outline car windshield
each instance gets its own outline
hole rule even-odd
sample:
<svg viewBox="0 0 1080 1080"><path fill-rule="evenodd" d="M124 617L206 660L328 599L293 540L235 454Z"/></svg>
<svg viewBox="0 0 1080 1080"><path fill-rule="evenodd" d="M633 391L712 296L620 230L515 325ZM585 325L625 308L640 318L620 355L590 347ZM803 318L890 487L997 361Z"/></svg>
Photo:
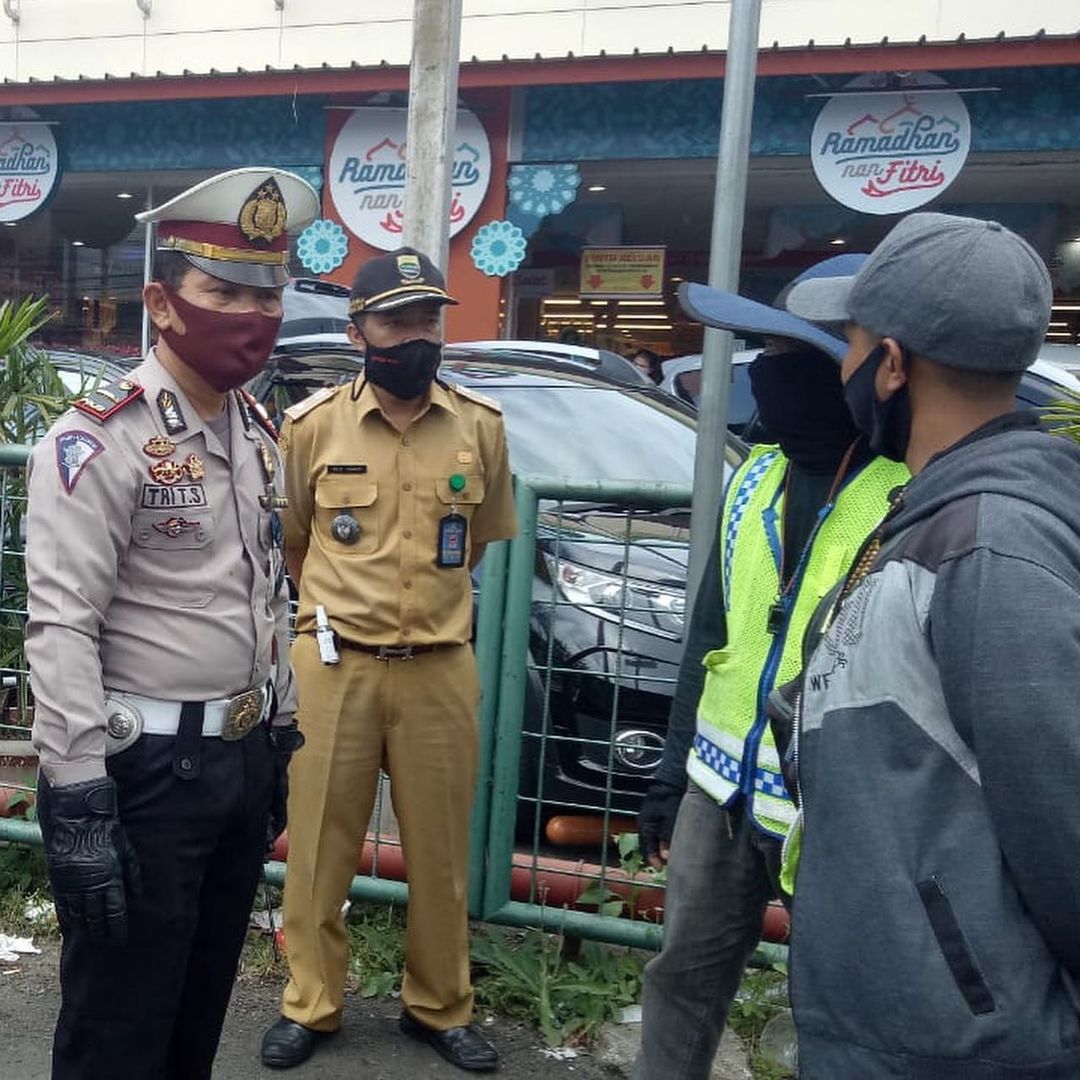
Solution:
<svg viewBox="0 0 1080 1080"><path fill-rule="evenodd" d="M658 481L690 486L692 482L696 431L687 417L657 404L653 398L596 383L526 374L503 378L491 369L446 366L443 374L499 401L504 411L512 470L519 475L541 475L601 480Z"/></svg>

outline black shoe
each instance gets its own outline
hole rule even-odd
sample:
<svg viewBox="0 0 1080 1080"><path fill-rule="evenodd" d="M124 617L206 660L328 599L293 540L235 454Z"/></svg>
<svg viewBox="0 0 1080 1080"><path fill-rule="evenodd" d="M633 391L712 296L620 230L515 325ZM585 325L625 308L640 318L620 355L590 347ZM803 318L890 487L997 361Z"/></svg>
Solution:
<svg viewBox="0 0 1080 1080"><path fill-rule="evenodd" d="M300 1064L311 1056L316 1043L329 1037L335 1033L314 1030L282 1016L267 1031L263 1038L261 1050L261 1060L264 1065L273 1068L289 1068Z"/></svg>
<svg viewBox="0 0 1080 1080"><path fill-rule="evenodd" d="M469 1071L484 1072L494 1071L498 1065L498 1056L494 1048L481 1034L475 1026L461 1026L443 1030L433 1029L421 1023L404 1010L400 1018L400 1028L403 1033L431 1045L439 1054L456 1067Z"/></svg>

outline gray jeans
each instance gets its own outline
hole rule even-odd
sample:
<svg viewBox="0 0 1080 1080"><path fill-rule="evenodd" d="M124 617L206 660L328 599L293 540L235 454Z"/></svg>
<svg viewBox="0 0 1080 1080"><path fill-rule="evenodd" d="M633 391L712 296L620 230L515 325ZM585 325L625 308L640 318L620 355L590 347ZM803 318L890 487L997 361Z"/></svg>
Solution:
<svg viewBox="0 0 1080 1080"><path fill-rule="evenodd" d="M778 894L780 842L761 833L746 815L741 802L728 811L691 783L677 814L668 866L663 949L645 968L643 1001L642 1046L632 1073L633 1080L707 1080L725 1024L745 966L760 939L766 902Z"/></svg>

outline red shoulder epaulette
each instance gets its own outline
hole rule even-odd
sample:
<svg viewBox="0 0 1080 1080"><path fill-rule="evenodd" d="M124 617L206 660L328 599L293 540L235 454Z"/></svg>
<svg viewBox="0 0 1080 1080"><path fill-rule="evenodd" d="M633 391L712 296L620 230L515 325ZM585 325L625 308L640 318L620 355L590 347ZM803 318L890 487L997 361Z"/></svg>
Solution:
<svg viewBox="0 0 1080 1080"><path fill-rule="evenodd" d="M74 408L98 421L103 422L145 394L144 387L128 379L124 379L98 388L84 397L73 402Z"/></svg>
<svg viewBox="0 0 1080 1080"><path fill-rule="evenodd" d="M277 443L278 438L278 430L256 398L243 388L239 388L237 392L241 400L241 406L246 409L247 414Z"/></svg>

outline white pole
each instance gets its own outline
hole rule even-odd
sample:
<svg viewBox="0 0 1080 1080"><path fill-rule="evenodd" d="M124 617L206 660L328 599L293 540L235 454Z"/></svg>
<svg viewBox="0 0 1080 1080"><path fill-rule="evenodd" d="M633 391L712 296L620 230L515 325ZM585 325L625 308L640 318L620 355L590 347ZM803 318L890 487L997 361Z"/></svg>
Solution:
<svg viewBox="0 0 1080 1080"><path fill-rule="evenodd" d="M761 0L732 0L724 81L710 254L709 286L730 291L738 290L761 5ZM692 512L688 599L695 597L709 559L717 557L712 547L723 491L723 468L730 392L733 337L731 332L705 328Z"/></svg>
<svg viewBox="0 0 1080 1080"><path fill-rule="evenodd" d="M408 111L404 224L405 243L429 255L444 272L447 267L449 243L449 219L456 119L462 0L414 0L413 40Z"/></svg>

